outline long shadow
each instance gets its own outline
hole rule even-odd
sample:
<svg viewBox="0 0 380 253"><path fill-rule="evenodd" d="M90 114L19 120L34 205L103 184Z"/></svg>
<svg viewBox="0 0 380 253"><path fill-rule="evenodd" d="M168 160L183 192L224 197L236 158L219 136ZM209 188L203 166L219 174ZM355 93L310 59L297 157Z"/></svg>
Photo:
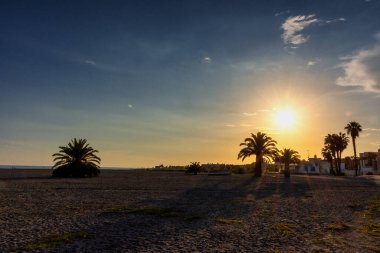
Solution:
<svg viewBox="0 0 380 253"><path fill-rule="evenodd" d="M204 176L203 180L212 182L185 191L173 198L159 200L152 198L135 203L131 208L152 207L176 213L171 217L163 217L152 215L142 215L125 212L108 213L99 218L103 222L88 228L94 232L95 239L83 243L90 245L98 244L107 252L122 252L128 250L134 252L145 250L156 251L162 249L168 250L169 245L178 245L171 250L178 250L190 251L195 250L202 251L203 247L202 240L218 241L220 243L228 239L227 234L222 230L218 230L217 240L212 235L217 232L212 228L219 225L215 220L222 219L242 221L250 219L256 201L246 201L247 195L252 195L257 200L268 198L276 194L282 197L300 197L306 195L310 189L307 183L299 180L285 180L279 174L274 177L268 175L257 180L251 177L241 178L234 183L234 176L222 176L217 178ZM238 226L233 229L243 229Z"/></svg>

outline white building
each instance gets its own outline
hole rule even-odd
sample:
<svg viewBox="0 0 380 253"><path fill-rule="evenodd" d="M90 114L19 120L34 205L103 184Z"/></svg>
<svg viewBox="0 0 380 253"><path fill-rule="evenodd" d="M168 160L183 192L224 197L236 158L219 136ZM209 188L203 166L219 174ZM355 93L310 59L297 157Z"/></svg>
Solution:
<svg viewBox="0 0 380 253"><path fill-rule="evenodd" d="M302 164L301 165L298 172L304 174L330 174L330 163L327 161L320 158L317 158L316 154L313 158L309 158L308 161L307 161Z"/></svg>

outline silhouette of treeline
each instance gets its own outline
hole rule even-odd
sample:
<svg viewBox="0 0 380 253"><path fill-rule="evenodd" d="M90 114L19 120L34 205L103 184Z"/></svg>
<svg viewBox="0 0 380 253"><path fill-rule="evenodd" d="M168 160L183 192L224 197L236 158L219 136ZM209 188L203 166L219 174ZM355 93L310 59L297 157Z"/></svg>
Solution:
<svg viewBox="0 0 380 253"><path fill-rule="evenodd" d="M237 174L252 173L254 169L255 165L255 163L242 165L228 164L220 163L209 163L205 164L201 164L198 172L202 173L217 172L222 172L229 171L230 173ZM185 172L189 169L189 165L185 166L175 165L171 165L165 166L162 164L148 170L159 171Z"/></svg>

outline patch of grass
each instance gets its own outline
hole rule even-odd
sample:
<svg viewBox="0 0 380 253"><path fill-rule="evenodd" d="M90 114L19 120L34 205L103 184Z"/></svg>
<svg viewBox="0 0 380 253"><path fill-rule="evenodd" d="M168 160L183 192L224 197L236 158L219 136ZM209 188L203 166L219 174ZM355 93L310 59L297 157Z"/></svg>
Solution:
<svg viewBox="0 0 380 253"><path fill-rule="evenodd" d="M362 211L361 214L364 217L371 217L373 218L380 217L380 201L374 201L367 206L366 210Z"/></svg>
<svg viewBox="0 0 380 253"><path fill-rule="evenodd" d="M365 234L378 238L380 238L380 224L379 220L380 216L380 201L372 201L366 208L366 209L360 212L360 216L362 217L362 221L360 222L362 226L361 231Z"/></svg>
<svg viewBox="0 0 380 253"><path fill-rule="evenodd" d="M286 236L295 234L295 226L291 224L283 223L277 223L272 226L272 229L280 232L284 235L286 235Z"/></svg>
<svg viewBox="0 0 380 253"><path fill-rule="evenodd" d="M84 231L79 232L71 233L66 233L58 235L52 235L44 237L40 239L33 243L28 244L25 246L19 248L18 250L40 250L49 248L53 248L64 244L69 244L79 240L85 239L90 237L90 234Z"/></svg>
<svg viewBox="0 0 380 253"><path fill-rule="evenodd" d="M256 214L256 217L261 218L267 218L272 217L272 212L269 210L264 209L260 211L260 212Z"/></svg>
<svg viewBox="0 0 380 253"><path fill-rule="evenodd" d="M372 223L368 222L364 224L362 228L362 231L366 234L373 236L377 238L380 238L380 223Z"/></svg>
<svg viewBox="0 0 380 253"><path fill-rule="evenodd" d="M316 244L325 246L330 247L332 246L343 245L345 244L344 240L343 240L340 238L335 237L331 235L329 235L324 237L316 239L315 239L311 241L313 244Z"/></svg>
<svg viewBox="0 0 380 253"><path fill-rule="evenodd" d="M349 229L350 227L347 225L343 223L338 223L334 224L328 224L327 227L329 230L338 231L345 231Z"/></svg>
<svg viewBox="0 0 380 253"><path fill-rule="evenodd" d="M243 220L232 219L228 219L218 218L217 219L213 219L213 221L224 224L243 224Z"/></svg>

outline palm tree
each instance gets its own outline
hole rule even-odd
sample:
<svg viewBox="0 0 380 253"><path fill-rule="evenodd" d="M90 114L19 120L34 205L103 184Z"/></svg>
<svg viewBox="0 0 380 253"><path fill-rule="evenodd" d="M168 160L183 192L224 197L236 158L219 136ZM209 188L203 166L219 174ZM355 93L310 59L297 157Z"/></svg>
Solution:
<svg viewBox="0 0 380 253"><path fill-rule="evenodd" d="M355 121L351 121L346 125L345 130L346 130L348 135L351 135L352 142L353 142L354 155L354 159L355 173L357 177L358 175L358 167L357 158L356 147L356 143L355 141L358 136L359 138L359 134L362 130L362 126L359 123Z"/></svg>
<svg viewBox="0 0 380 253"><path fill-rule="evenodd" d="M342 158L342 153L347 147L349 142L349 138L343 133L339 132L339 134L329 134L325 137L324 142L326 150L330 151L334 161L335 161L335 173L333 174L341 174L340 166Z"/></svg>
<svg viewBox="0 0 380 253"><path fill-rule="evenodd" d="M99 166L101 159L94 154L99 152L88 145L86 139L77 139L75 138L70 141L67 146L59 146L59 152L52 155L54 157L53 176L60 177L73 177L98 176L100 172Z"/></svg>
<svg viewBox="0 0 380 253"><path fill-rule="evenodd" d="M278 156L278 160L285 165L284 174L285 177L290 177L290 163L299 163L300 161L300 156L298 152L294 150L286 148L285 148L279 152Z"/></svg>
<svg viewBox="0 0 380 253"><path fill-rule="evenodd" d="M330 173L333 173L334 172L333 163L333 158L332 151L328 148L330 147L326 146L322 148L322 152L321 152L323 157L329 162L330 166Z"/></svg>
<svg viewBox="0 0 380 253"><path fill-rule="evenodd" d="M242 159L242 162L246 158L252 155L256 155L256 161L254 171L254 176L259 178L262 174L262 162L265 160L269 160L274 159L278 151L276 147L277 142L270 137L265 134L266 133L258 132L255 134L251 133L251 138L246 138L243 143L240 144L240 146L246 146L242 149L241 149L238 155L238 159Z"/></svg>

